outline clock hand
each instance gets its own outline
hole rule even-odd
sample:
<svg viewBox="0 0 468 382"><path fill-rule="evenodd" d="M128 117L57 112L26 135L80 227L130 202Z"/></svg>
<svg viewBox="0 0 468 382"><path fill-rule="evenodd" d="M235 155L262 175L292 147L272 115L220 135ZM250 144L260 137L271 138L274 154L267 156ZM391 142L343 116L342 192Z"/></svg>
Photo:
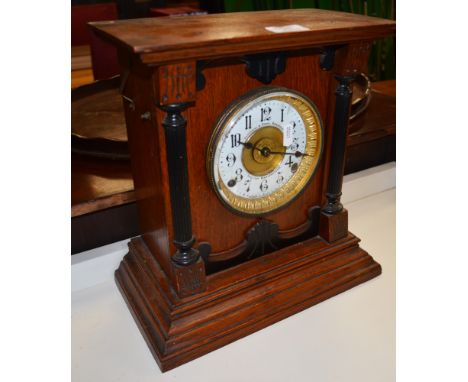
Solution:
<svg viewBox="0 0 468 382"><path fill-rule="evenodd" d="M272 153L268 147L264 147L261 149L249 142L238 142L241 144L245 146L246 148L259 151L261 152L263 156L267 157L270 153Z"/></svg>
<svg viewBox="0 0 468 382"><path fill-rule="evenodd" d="M249 149L253 149L257 150L261 152L263 156L267 157L271 154L273 154L294 155L295 157L310 156L309 154L303 153L299 151L293 152L295 153L287 152L271 151L268 147L264 147L260 149L254 146L252 143L248 142L238 142L243 145L247 148Z"/></svg>
<svg viewBox="0 0 468 382"><path fill-rule="evenodd" d="M260 151L262 155L266 157L269 156L270 151L269 148L265 147L261 149L249 142L238 142L243 145L248 149Z"/></svg>
<svg viewBox="0 0 468 382"><path fill-rule="evenodd" d="M293 153L285 152L281 154L290 155L294 155L295 157L310 156L312 155L304 153L303 153L299 151L297 151Z"/></svg>
<svg viewBox="0 0 468 382"><path fill-rule="evenodd" d="M249 142L238 142L243 145L248 149L256 150L261 152L264 156L268 156L268 155L267 151L268 151L269 153L269 149L264 147L264 148L261 149L257 147L253 144Z"/></svg>
<svg viewBox="0 0 468 382"><path fill-rule="evenodd" d="M247 148L249 149L253 149L255 148L253 144L249 142L240 142L239 140L239 143L243 145Z"/></svg>
<svg viewBox="0 0 468 382"><path fill-rule="evenodd" d="M300 151L293 152L295 153L289 152L281 152L277 151L265 150L265 152L267 155L272 154L277 154L290 155L294 155L295 157L310 156L312 155L310 155L305 153L301 153Z"/></svg>

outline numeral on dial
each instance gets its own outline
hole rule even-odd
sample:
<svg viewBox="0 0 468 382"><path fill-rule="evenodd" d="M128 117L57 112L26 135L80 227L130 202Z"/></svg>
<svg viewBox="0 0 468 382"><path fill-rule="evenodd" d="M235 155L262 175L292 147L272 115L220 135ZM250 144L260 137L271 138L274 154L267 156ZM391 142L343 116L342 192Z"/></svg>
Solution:
<svg viewBox="0 0 468 382"><path fill-rule="evenodd" d="M271 114L270 116L272 109L269 107L264 107L266 108L261 108L261 122L268 121L271 119Z"/></svg>
<svg viewBox="0 0 468 382"><path fill-rule="evenodd" d="M242 171L242 169L240 168L235 171L236 175L236 180L237 182L241 182L243 178Z"/></svg>
<svg viewBox="0 0 468 382"><path fill-rule="evenodd" d="M260 189L263 193L264 192L268 190L268 184L267 180L263 180L260 185Z"/></svg>
<svg viewBox="0 0 468 382"><path fill-rule="evenodd" d="M245 129L248 130L252 128L251 123L251 115L247 115L246 117L245 115Z"/></svg>
<svg viewBox="0 0 468 382"><path fill-rule="evenodd" d="M226 158L227 164L228 167L232 167L235 163L236 161L236 157L233 153L229 153Z"/></svg>
<svg viewBox="0 0 468 382"><path fill-rule="evenodd" d="M293 143L289 146L289 150L292 151L297 151L299 147L298 140L298 138L293 138Z"/></svg>
<svg viewBox="0 0 468 382"><path fill-rule="evenodd" d="M241 134L239 133L235 134L231 134L231 147L234 148L240 145L241 139Z"/></svg>
<svg viewBox="0 0 468 382"><path fill-rule="evenodd" d="M244 183L244 185L248 186L247 187L246 190L247 194L250 190L250 178L247 178Z"/></svg>

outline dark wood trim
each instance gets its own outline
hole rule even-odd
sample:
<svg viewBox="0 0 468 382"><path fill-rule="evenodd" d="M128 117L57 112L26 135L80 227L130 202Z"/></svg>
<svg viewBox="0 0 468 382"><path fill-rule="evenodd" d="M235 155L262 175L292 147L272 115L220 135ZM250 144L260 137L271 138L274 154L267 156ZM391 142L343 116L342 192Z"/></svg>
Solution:
<svg viewBox="0 0 468 382"><path fill-rule="evenodd" d="M248 55L240 59L246 64L246 73L251 77L256 79L266 85L270 84L277 75L283 73L286 68L287 56L285 52L275 52L271 53L268 53L252 55Z"/></svg>
<svg viewBox="0 0 468 382"><path fill-rule="evenodd" d="M185 129L187 124L186 120L181 113L190 105L187 103L159 106L167 113L161 124L165 130L166 151L168 168L169 184L172 212L172 221L174 236L173 242L177 249L176 253L172 257L172 261L179 265L187 265L195 263L199 258L199 253L193 246L195 239L192 232L187 162L186 137Z"/></svg>
<svg viewBox="0 0 468 382"><path fill-rule="evenodd" d="M336 100L332 138L328 184L326 194L327 202L323 209L326 214L334 214L338 213L344 208L340 201L343 178L344 164L346 144L347 130L349 119L349 112L351 103L352 91L349 85L353 78L352 76L335 76L339 83L335 93Z"/></svg>
<svg viewBox="0 0 468 382"><path fill-rule="evenodd" d="M334 65L335 57L335 52L337 48L338 47L332 46L327 46L323 48L322 47L322 51L320 55L320 66L322 70L328 71L332 69Z"/></svg>

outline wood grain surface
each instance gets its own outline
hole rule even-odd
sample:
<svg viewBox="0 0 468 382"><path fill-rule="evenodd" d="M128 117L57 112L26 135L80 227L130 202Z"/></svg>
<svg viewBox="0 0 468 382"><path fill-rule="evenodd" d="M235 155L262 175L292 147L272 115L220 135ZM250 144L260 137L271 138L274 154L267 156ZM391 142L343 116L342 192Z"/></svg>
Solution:
<svg viewBox="0 0 468 382"><path fill-rule="evenodd" d="M395 21L374 18L355 14L313 9L289 9L246 13L231 13L184 17L172 17L96 22L91 24L97 33L130 51L141 55L141 61L148 63L157 63L182 60L216 57L253 52L261 52L335 44L363 40L370 40L388 35L395 31ZM285 27L298 24L304 30L292 32L276 33L267 30L268 27Z"/></svg>

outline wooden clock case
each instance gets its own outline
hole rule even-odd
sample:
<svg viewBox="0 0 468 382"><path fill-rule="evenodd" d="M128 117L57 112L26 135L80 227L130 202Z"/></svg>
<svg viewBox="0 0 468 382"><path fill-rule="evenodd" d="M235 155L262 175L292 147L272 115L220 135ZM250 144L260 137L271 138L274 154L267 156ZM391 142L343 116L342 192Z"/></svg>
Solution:
<svg viewBox="0 0 468 382"><path fill-rule="evenodd" d="M350 14L308 9L199 16L187 18L161 18L92 23L92 30L118 46L122 77L121 91L123 96L134 181L137 195L142 235L130 241L129 250L116 273L117 283L162 372L171 369L280 320L374 277L381 273L381 267L358 245L359 239L348 231L348 216L340 201L348 117L353 75L366 69L371 40L394 33L395 22ZM315 103L324 122L324 145L322 157L315 175L304 191L288 206L264 217L249 217L237 215L225 208L211 188L206 169L206 149L216 121L230 103L250 90L268 85L290 88L303 93ZM277 33L270 32L267 27L301 26L301 31Z"/></svg>

